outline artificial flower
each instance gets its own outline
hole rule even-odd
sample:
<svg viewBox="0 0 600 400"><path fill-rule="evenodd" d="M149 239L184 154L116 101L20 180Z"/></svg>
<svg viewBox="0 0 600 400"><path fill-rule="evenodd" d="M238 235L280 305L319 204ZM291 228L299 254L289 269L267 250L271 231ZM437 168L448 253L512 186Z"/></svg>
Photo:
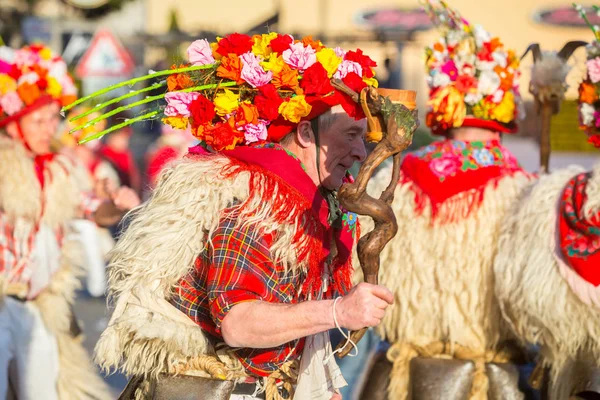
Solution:
<svg viewBox="0 0 600 400"><path fill-rule="evenodd" d="M40 89L36 84L32 84L28 82L24 82L18 86L17 91L24 103L28 106L32 105L41 95Z"/></svg>
<svg viewBox="0 0 600 400"><path fill-rule="evenodd" d="M17 87L17 82L12 78L6 74L0 74L0 95L2 95L7 94L7 93L16 91Z"/></svg>
<svg viewBox="0 0 600 400"><path fill-rule="evenodd" d="M245 80L249 85L255 88L263 86L271 81L273 77L273 72L271 71L266 72L260 64L261 61L258 56L257 56L252 53L246 53L240 57L243 66L241 73L241 78Z"/></svg>
<svg viewBox="0 0 600 400"><path fill-rule="evenodd" d="M498 89L491 97L490 95L490 100L494 103L499 104L501 103L505 96L505 92L501 89Z"/></svg>
<svg viewBox="0 0 600 400"><path fill-rule="evenodd" d="M167 79L167 85L168 91L173 91L182 89L186 89L193 86L193 83L187 74L184 73L180 74L174 74L170 75ZM178 69L174 64L170 69ZM180 64L179 68L183 68L184 66Z"/></svg>
<svg viewBox="0 0 600 400"><path fill-rule="evenodd" d="M464 99L466 104L473 106L477 104L483 99L483 95L481 93L477 92L470 92L466 94L465 95Z"/></svg>
<svg viewBox="0 0 600 400"><path fill-rule="evenodd" d="M259 88L259 94L255 95L254 102L258 110L260 118L270 121L277 119L279 112L278 110L283 100L279 95L274 85L272 84L268 84Z"/></svg>
<svg viewBox="0 0 600 400"><path fill-rule="evenodd" d="M451 77L444 73L438 72L439 73L435 73L432 77L431 83L433 88L443 87L448 86L451 82Z"/></svg>
<svg viewBox="0 0 600 400"><path fill-rule="evenodd" d="M447 86L436 92L429 101L428 103L439 122L440 120L454 127L461 127L466 115L466 107L464 102L464 98L462 93L452 86Z"/></svg>
<svg viewBox="0 0 600 400"><path fill-rule="evenodd" d="M13 115L21 110L24 106L23 102L17 92L10 92L3 96L0 96L0 106L4 111L9 116Z"/></svg>
<svg viewBox="0 0 600 400"><path fill-rule="evenodd" d="M237 144L242 143L244 139L244 133L234 128L232 122L228 121L224 123L220 122L210 127L204 127L202 134L205 142L217 151L228 150L233 150Z"/></svg>
<svg viewBox="0 0 600 400"><path fill-rule="evenodd" d="M273 78L272 82L274 86L278 88L278 89L283 88L295 89L298 85L298 71L293 69L288 65L284 64L281 71L273 74Z"/></svg>
<svg viewBox="0 0 600 400"><path fill-rule="evenodd" d="M268 59L269 60L263 61L260 63L264 70L267 71L271 71L275 74L276 73L280 73L286 64L282 57L276 53L272 53Z"/></svg>
<svg viewBox="0 0 600 400"><path fill-rule="evenodd" d="M454 60L450 59L445 63L441 66L441 72L449 77L450 81L455 81L458 76L458 70L454 61Z"/></svg>
<svg viewBox="0 0 600 400"><path fill-rule="evenodd" d="M189 109L190 103L201 95L196 92L169 92L165 94L165 98L167 105L164 111L164 115L168 117L177 117L175 116L189 117L191 114Z"/></svg>
<svg viewBox="0 0 600 400"><path fill-rule="evenodd" d="M176 129L183 130L185 130L188 126L188 118L186 117L166 117L162 119L163 123L172 127Z"/></svg>
<svg viewBox="0 0 600 400"><path fill-rule="evenodd" d="M38 53L42 60L50 60L52 57L52 52L49 48L45 47L38 52Z"/></svg>
<svg viewBox="0 0 600 400"><path fill-rule="evenodd" d="M317 62L306 70L300 83L300 87L303 89L305 94L310 95L323 95L331 92L334 90L331 84L326 70L321 63Z"/></svg>
<svg viewBox="0 0 600 400"><path fill-rule="evenodd" d="M334 74L333 77L337 79L342 79L350 73L355 73L362 78L363 74L362 66L358 63L354 61L344 60L339 66L337 70Z"/></svg>
<svg viewBox="0 0 600 400"><path fill-rule="evenodd" d="M588 138L588 143L589 143L600 149L600 135L596 134L597 135L591 135L589 139Z"/></svg>
<svg viewBox="0 0 600 400"><path fill-rule="evenodd" d="M372 78L363 78L363 82L364 82L368 85L377 88L379 87L379 83L377 79L374 77L370 77Z"/></svg>
<svg viewBox="0 0 600 400"><path fill-rule="evenodd" d="M593 104L598 99L598 95L596 91L595 86L588 81L585 81L580 84L579 89L579 101L583 103Z"/></svg>
<svg viewBox="0 0 600 400"><path fill-rule="evenodd" d="M219 59L220 61L223 56L217 52L219 47L218 42L212 42L211 41L210 46L212 53L213 58L218 61Z"/></svg>
<svg viewBox="0 0 600 400"><path fill-rule="evenodd" d="M280 55L285 51L289 49L294 40L291 35L284 35L278 34L276 38L270 41L270 46L273 52L277 53Z"/></svg>
<svg viewBox="0 0 600 400"><path fill-rule="evenodd" d="M244 137L247 144L266 140L268 136L267 126L266 125L267 121L259 119L256 124L248 124L244 126Z"/></svg>
<svg viewBox="0 0 600 400"><path fill-rule="evenodd" d="M500 87L501 81L500 77L495 72L491 71L484 71L479 75L478 90L484 95L491 95L495 93Z"/></svg>
<svg viewBox="0 0 600 400"><path fill-rule="evenodd" d="M279 107L279 112L283 117L285 119L293 123L298 123L304 117L308 116L312 108L306 101L304 95L300 95L291 98L283 102Z"/></svg>
<svg viewBox="0 0 600 400"><path fill-rule="evenodd" d="M498 65L494 68L494 72L499 76L500 80L500 89L507 91L509 90L513 87L514 83L514 74L509 71L509 70Z"/></svg>
<svg viewBox="0 0 600 400"><path fill-rule="evenodd" d="M302 38L301 43L306 47L310 46L313 49L317 52L321 51L324 47L321 41L319 40L313 40L312 36L310 35Z"/></svg>
<svg viewBox="0 0 600 400"><path fill-rule="evenodd" d="M593 105L586 103L581 103L579 107L579 112L581 119L581 123L585 126L592 126L594 121L594 117L595 109Z"/></svg>
<svg viewBox="0 0 600 400"><path fill-rule="evenodd" d="M230 90L226 89L224 91L216 95L214 100L215 110L218 115L223 116L229 114L237 108L239 104L239 96Z"/></svg>
<svg viewBox="0 0 600 400"><path fill-rule="evenodd" d="M366 56L360 48L355 51L348 51L345 56L345 60L357 62L362 68L363 74L364 72L364 77L370 78L374 76L374 72L373 72L372 68L377 66L376 62L371 59L367 54Z"/></svg>
<svg viewBox="0 0 600 400"><path fill-rule="evenodd" d="M252 49L252 53L258 56L265 58L271 54L272 48L269 46L272 40L278 37L278 34L274 32L271 32L267 34L258 35L254 35L253 39L254 43Z"/></svg>
<svg viewBox="0 0 600 400"><path fill-rule="evenodd" d="M228 79L234 81L238 84L244 83L244 78L243 80L241 76L242 68L242 63L239 57L235 53L231 53L227 55L222 57L221 62L219 66L216 71L216 75L221 78Z"/></svg>
<svg viewBox="0 0 600 400"><path fill-rule="evenodd" d="M590 79L593 83L596 83L600 81L600 57L596 57L594 58L586 61L586 64L588 71Z"/></svg>
<svg viewBox="0 0 600 400"><path fill-rule="evenodd" d="M61 97L60 102L62 107L68 106L69 105L77 100L77 96L73 94L74 95L69 94L65 94L65 92L63 89L63 94Z"/></svg>
<svg viewBox="0 0 600 400"><path fill-rule="evenodd" d="M458 76L455 83L456 88L463 93L469 93L473 89L477 89L478 85L478 81L474 76L468 75L463 75Z"/></svg>
<svg viewBox="0 0 600 400"><path fill-rule="evenodd" d="M258 122L259 113L257 107L249 102L242 102L236 110L234 118L236 128L242 127L248 124L257 124Z"/></svg>
<svg viewBox="0 0 600 400"><path fill-rule="evenodd" d="M213 102L209 100L202 94L195 99L191 102L189 106L189 110L195 126L202 125L211 122L215 116L215 108Z"/></svg>
<svg viewBox="0 0 600 400"><path fill-rule="evenodd" d="M52 77L49 77L47 81L48 85L46 91L46 92L54 98L59 98L62 90L62 87L58 81Z"/></svg>
<svg viewBox="0 0 600 400"><path fill-rule="evenodd" d="M324 48L316 54L317 60L325 69L329 78L331 78L336 71L344 59L336 54L335 50L328 48Z"/></svg>
<svg viewBox="0 0 600 400"><path fill-rule="evenodd" d="M218 42L217 53L224 57L230 54L235 54L239 56L252 50L254 43L253 39L248 35L236 33L232 33L224 38L221 38Z"/></svg>
<svg viewBox="0 0 600 400"><path fill-rule="evenodd" d="M298 70L303 71L305 70L317 61L316 54L316 50L309 46L305 47L301 42L297 43L291 44L289 49L283 51L282 56L284 61L291 67Z"/></svg>
<svg viewBox="0 0 600 400"><path fill-rule="evenodd" d="M207 65L215 63L215 59L210 45L206 38L201 40L196 40L188 47L187 51L188 61L194 66L198 66Z"/></svg>

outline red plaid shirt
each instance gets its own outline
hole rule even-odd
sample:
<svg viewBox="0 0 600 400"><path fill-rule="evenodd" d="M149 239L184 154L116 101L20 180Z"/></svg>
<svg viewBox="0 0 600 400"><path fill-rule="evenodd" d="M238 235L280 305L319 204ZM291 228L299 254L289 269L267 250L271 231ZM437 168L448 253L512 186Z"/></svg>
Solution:
<svg viewBox="0 0 600 400"><path fill-rule="evenodd" d="M229 217L221 221L212 238L212 246L206 250L197 258L194 270L184 278L175 291L172 303L194 321L206 332L222 341L221 324L226 314L234 305L248 301L263 301L275 303L297 303L299 299L298 293L302 280L302 275L291 271L286 274L283 265L273 263L269 249L272 242L272 237L258 235L251 226L243 227L235 227L236 217ZM259 376L266 376L280 367L286 361L296 359L300 356L304 345L304 339L298 339L275 348L265 349L242 348L233 350L249 372Z"/></svg>

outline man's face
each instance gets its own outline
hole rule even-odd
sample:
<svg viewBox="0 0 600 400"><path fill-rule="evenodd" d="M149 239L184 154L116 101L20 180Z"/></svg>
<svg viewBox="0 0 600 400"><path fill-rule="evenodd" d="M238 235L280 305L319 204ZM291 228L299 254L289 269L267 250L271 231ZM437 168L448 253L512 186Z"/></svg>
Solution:
<svg viewBox="0 0 600 400"><path fill-rule="evenodd" d="M60 121L59 112L59 107L57 103L53 103L41 107L27 114L21 118L19 124L24 138L31 150L36 155L41 155L51 153L51 142L57 130ZM18 133L16 123L7 127L12 137L18 140Z"/></svg>
<svg viewBox="0 0 600 400"><path fill-rule="evenodd" d="M353 165L357 161L362 162L366 157L366 151L364 141L364 136L366 132L367 123L366 119L356 120L350 117L344 112L340 112L334 108L335 113L327 118L334 118L330 122L325 124L321 123L321 126L326 125L322 128L320 127L319 137L320 141L320 163L319 167L320 175L320 180L324 188L332 190L338 189L341 185L346 173Z"/></svg>

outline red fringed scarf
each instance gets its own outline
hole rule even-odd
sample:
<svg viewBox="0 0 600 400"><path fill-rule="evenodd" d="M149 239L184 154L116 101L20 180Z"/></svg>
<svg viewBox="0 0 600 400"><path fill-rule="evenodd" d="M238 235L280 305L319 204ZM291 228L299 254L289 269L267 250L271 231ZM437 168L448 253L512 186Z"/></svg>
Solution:
<svg viewBox="0 0 600 400"><path fill-rule="evenodd" d="M354 242L359 235L356 213L344 212L341 230L334 228L328 223L329 209L327 203L314 183L303 169L301 163L279 145L269 143L252 146L242 146L230 151L220 152L230 159L231 163L222 171L224 178L233 178L243 172L250 172L249 199L258 196L270 202L273 192L279 193L280 201L274 205L272 216L276 222L294 224L296 220L305 221L300 227L292 240L295 245L301 243L297 257L299 264L307 260L309 265L303 285L302 292L316 297L321 292L326 263L330 261L333 289L342 294L347 292L351 287L352 265L352 250ZM190 148L190 154L207 155L206 151L200 147ZM336 256L331 261L332 237L335 241Z"/></svg>
<svg viewBox="0 0 600 400"><path fill-rule="evenodd" d="M583 173L572 179L565 188L561 197L559 213L559 231L560 249L569 266L579 274L583 279L597 287L600 285L600 209L588 219L584 214L583 208L587 200L586 187L592 173Z"/></svg>
<svg viewBox="0 0 600 400"><path fill-rule="evenodd" d="M456 222L467 217L480 206L484 199L485 190L490 183L495 185L503 178L519 172L524 172L513 155L496 140L485 142L468 142L453 140L443 140L432 144L406 156L401 167L401 184L410 184L415 196L416 207L415 212L420 216L428 203L431 207L432 219L444 223Z"/></svg>

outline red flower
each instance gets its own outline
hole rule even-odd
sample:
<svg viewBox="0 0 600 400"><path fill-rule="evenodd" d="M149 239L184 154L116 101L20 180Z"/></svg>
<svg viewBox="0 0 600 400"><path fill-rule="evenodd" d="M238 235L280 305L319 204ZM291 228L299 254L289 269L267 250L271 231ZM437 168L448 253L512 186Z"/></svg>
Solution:
<svg viewBox="0 0 600 400"><path fill-rule="evenodd" d="M600 134L595 134L597 135L593 135L589 138L588 142L598 148L600 148Z"/></svg>
<svg viewBox="0 0 600 400"><path fill-rule="evenodd" d="M476 78L472 76L468 75L459 75L456 80L455 85L458 90L463 93L468 93L470 89L475 88L477 88L478 84L478 82Z"/></svg>
<svg viewBox="0 0 600 400"><path fill-rule="evenodd" d="M232 126L233 120L224 123L220 122L214 126L204 130L204 139L207 144L217 151L234 149L237 144L243 142L244 138L244 133L236 129Z"/></svg>
<svg viewBox="0 0 600 400"><path fill-rule="evenodd" d="M333 91L333 88L328 77L327 72L320 62L316 62L307 69L306 70L300 83L300 86L306 95L324 95Z"/></svg>
<svg viewBox="0 0 600 400"><path fill-rule="evenodd" d="M14 63L11 67L11 69L8 73L9 76L15 80L18 81L18 79L22 76L22 72Z"/></svg>
<svg viewBox="0 0 600 400"><path fill-rule="evenodd" d="M289 49L290 46L293 42L293 38L289 35L284 35L278 34L278 36L270 42L270 46L273 52L275 52L279 54L282 54L285 50Z"/></svg>
<svg viewBox="0 0 600 400"><path fill-rule="evenodd" d="M36 83L40 90L44 91L47 89L48 85L48 83L46 79L44 78L40 78Z"/></svg>
<svg viewBox="0 0 600 400"><path fill-rule="evenodd" d="M489 43L484 43L482 50L477 54L478 59L482 61L494 61L492 54L491 44Z"/></svg>
<svg viewBox="0 0 600 400"><path fill-rule="evenodd" d="M189 110L193 119L194 126L198 126L212 121L215 116L215 110L213 102L212 102L202 95L201 95L190 103Z"/></svg>
<svg viewBox="0 0 600 400"><path fill-rule="evenodd" d="M356 52L352 51L348 51L345 56L345 60L352 61L359 63L362 67L363 71L363 76L370 78L374 76L374 74L371 67L376 67L377 63L371 59L368 55L364 55L362 50L358 49L357 48Z"/></svg>
<svg viewBox="0 0 600 400"><path fill-rule="evenodd" d="M364 113L358 103L357 103L349 96L344 93L338 92L340 95L340 103L348 115L356 119L360 119L365 118ZM354 72L349 72L342 80L346 85L359 94L362 90L362 89L368 86L362 79L359 75Z"/></svg>
<svg viewBox="0 0 600 400"><path fill-rule="evenodd" d="M268 84L259 88L259 93L254 99L254 103L258 110L260 118L270 121L276 120L279 115L278 109L282 102L283 104L283 99L279 95L274 85L272 84Z"/></svg>
<svg viewBox="0 0 600 400"><path fill-rule="evenodd" d="M217 53L223 56L233 53L239 56L252 50L253 44L253 40L250 36L243 34L233 33L221 39L218 43Z"/></svg>

